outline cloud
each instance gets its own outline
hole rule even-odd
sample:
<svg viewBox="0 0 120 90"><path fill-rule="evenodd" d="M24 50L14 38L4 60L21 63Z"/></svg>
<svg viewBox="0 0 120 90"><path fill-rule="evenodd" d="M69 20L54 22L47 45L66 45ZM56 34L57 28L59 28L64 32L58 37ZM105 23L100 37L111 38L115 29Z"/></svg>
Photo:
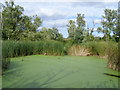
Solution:
<svg viewBox="0 0 120 90"><path fill-rule="evenodd" d="M31 3L16 3L22 5L25 9L25 14L30 15L34 15L36 14L45 20L53 19L55 20L59 18L60 19L68 18L72 17L76 17L77 13L80 13L85 14L85 17L99 17L103 14L103 10L106 8L116 8L117 10L117 4L115 3L106 4L102 3L94 2L70 2L72 3L68 2L69 3L65 2L66 3L62 2L58 2L60 3L55 2L51 3L51 2L46 3L42 2L43 3L38 2L35 2ZM33 6L32 7L32 8L29 7Z"/></svg>
<svg viewBox="0 0 120 90"><path fill-rule="evenodd" d="M71 6L72 5L75 7L83 6L84 7L88 7L101 8L105 8L106 6L109 7L107 6L112 7L119 7L117 6L118 2L101 2L103 1L97 2L98 1L94 2L88 2L90 1L86 2L76 2L78 3L74 2L71 2ZM111 1L112 1L113 0L111 0Z"/></svg>
<svg viewBox="0 0 120 90"><path fill-rule="evenodd" d="M51 0L54 2L50 2L47 0L25 0L23 1L19 0L15 0L15 3L19 5L24 7L25 10L24 13L25 14L30 16L37 15L42 18L43 22L42 27L57 27L59 28L61 33L63 33L64 36L68 36L66 35L67 31L66 32L67 28L66 25L70 19L75 20L76 16L77 18L77 13L85 14L85 19L87 22L87 26L88 24L90 29L91 28L93 27L93 19L95 23L99 24L101 19L101 15L105 14L104 13L104 9L107 8L113 9L117 9L117 0L110 0L116 2L108 2L108 0L99 0L95 1L89 0L91 1L85 0L75 0L73 3L73 0L70 0L68 3L68 0ZM101 2L96 2L99 1ZM43 1L45 2L42 2Z"/></svg>
<svg viewBox="0 0 120 90"><path fill-rule="evenodd" d="M100 24L101 22L101 20L99 19L95 19L94 22L96 24Z"/></svg>
<svg viewBox="0 0 120 90"><path fill-rule="evenodd" d="M50 27L51 29L51 27L64 28L66 27L67 29L67 25L69 20L73 20L76 21L76 19L57 19L59 20L54 20L44 21L43 23L43 27Z"/></svg>
<svg viewBox="0 0 120 90"><path fill-rule="evenodd" d="M118 2L120 0L15 0L13 1L20 2ZM1 2L7 1L5 0L1 0ZM6 0L8 1L10 0Z"/></svg>
<svg viewBox="0 0 120 90"><path fill-rule="evenodd" d="M68 22L68 20L63 19L59 19L57 20L53 20L45 21L43 22L44 26L50 27L48 26L53 27L65 27Z"/></svg>

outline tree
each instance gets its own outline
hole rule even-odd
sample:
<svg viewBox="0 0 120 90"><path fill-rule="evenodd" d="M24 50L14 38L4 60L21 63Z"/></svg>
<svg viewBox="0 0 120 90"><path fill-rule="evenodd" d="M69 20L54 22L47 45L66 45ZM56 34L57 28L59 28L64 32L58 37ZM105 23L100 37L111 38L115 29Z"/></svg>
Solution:
<svg viewBox="0 0 120 90"><path fill-rule="evenodd" d="M118 14L117 19L117 26L114 32L115 35L116 33L116 40L117 42L120 41L120 0L118 3L118 7L117 16Z"/></svg>
<svg viewBox="0 0 120 90"><path fill-rule="evenodd" d="M104 33L104 38L107 42L111 37L110 33L113 32L115 35L116 31L117 21L117 11L116 10L106 9L105 8L104 13L103 17L102 15L103 19L101 23L102 23L102 28L103 28L102 32Z"/></svg>
<svg viewBox="0 0 120 90"><path fill-rule="evenodd" d="M51 39L54 40L62 40L63 37L62 34L59 33L57 28L55 27L51 28L53 29L49 29L51 34Z"/></svg>
<svg viewBox="0 0 120 90"><path fill-rule="evenodd" d="M103 32L101 27L98 27L97 29L98 33L99 33Z"/></svg>
<svg viewBox="0 0 120 90"><path fill-rule="evenodd" d="M69 38L74 39L75 38L75 34L76 28L75 21L71 20L70 20L67 26L68 28Z"/></svg>
<svg viewBox="0 0 120 90"><path fill-rule="evenodd" d="M81 43L82 42L84 37L83 33L85 29L85 25L84 14L77 14L77 18L76 22L72 20L70 20L67 26L68 26L69 39L70 37L73 42L74 43ZM74 24L77 23L77 25Z"/></svg>
<svg viewBox="0 0 120 90"><path fill-rule="evenodd" d="M6 0L4 7L3 5L2 17L3 15L3 26L2 37L5 41L6 39L10 40L8 39L16 40L20 40L21 34L22 33L26 30L36 32L36 29L40 26L42 22L40 18L38 16L34 16L34 18L32 17L27 16L23 14L24 8L18 5L16 5L15 6L14 1L7 2Z"/></svg>
<svg viewBox="0 0 120 90"><path fill-rule="evenodd" d="M59 33L57 28L56 27L50 28L43 27L40 32L37 33L40 33L36 35L37 37L42 39L43 40L55 40L62 41L63 38L62 34Z"/></svg>
<svg viewBox="0 0 120 90"><path fill-rule="evenodd" d="M82 28L86 27L85 26L84 14L77 14L77 26Z"/></svg>
<svg viewBox="0 0 120 90"><path fill-rule="evenodd" d="M4 39L8 39L8 40L12 37L12 33L16 30L17 24L21 19L22 15L23 10L24 11L23 7L18 6L20 5L15 6L13 1L7 2L6 0L5 5L3 8L2 14L3 18L2 16L3 20L3 33L2 31L3 35L2 35Z"/></svg>
<svg viewBox="0 0 120 90"><path fill-rule="evenodd" d="M94 41L95 38L94 37L92 34L93 32L93 27L92 29L88 28L85 30L84 31L84 37L83 41L85 42L90 41Z"/></svg>
<svg viewBox="0 0 120 90"><path fill-rule="evenodd" d="M37 28L40 26L41 26L42 22L41 18L40 18L36 15L32 17L34 18L33 22L34 21L33 23L35 27L35 29L34 29L36 33Z"/></svg>
<svg viewBox="0 0 120 90"><path fill-rule="evenodd" d="M82 42L84 38L84 33L86 24L84 23L86 23L84 19L84 17L85 19L84 14L77 14L77 21L76 19L77 24L76 37L75 39L77 40L75 40L77 44L78 43L82 43Z"/></svg>

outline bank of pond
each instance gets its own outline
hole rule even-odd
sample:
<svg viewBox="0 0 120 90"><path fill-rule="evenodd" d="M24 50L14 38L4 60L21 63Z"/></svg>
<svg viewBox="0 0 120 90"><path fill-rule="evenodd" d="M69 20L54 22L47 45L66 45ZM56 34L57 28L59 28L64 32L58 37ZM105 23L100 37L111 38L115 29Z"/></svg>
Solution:
<svg viewBox="0 0 120 90"><path fill-rule="evenodd" d="M2 44L2 67L4 72L9 66L11 60L10 59L10 58L22 56L33 55L38 55L36 54L43 55L60 56L68 55L79 56L98 56L103 58L103 57L107 59L108 61L109 62L105 65L112 69L118 71L120 70L119 66L120 64L119 60L120 58L120 54L119 50L120 48L118 43L114 42L108 42L102 41L96 42L96 41L80 43L81 44L74 44L69 41L62 42L58 41L3 41Z"/></svg>

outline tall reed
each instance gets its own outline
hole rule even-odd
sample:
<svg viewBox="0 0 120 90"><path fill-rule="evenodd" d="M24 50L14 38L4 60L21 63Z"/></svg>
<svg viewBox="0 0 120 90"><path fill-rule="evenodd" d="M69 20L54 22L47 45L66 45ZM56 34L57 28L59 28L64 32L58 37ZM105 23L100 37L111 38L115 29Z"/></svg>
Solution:
<svg viewBox="0 0 120 90"><path fill-rule="evenodd" d="M112 69L115 70L120 71L120 60L119 62L120 59L120 55L119 57L120 53L119 55L119 49L120 47L118 43L113 42L109 42L108 45L108 62L107 66Z"/></svg>
<svg viewBox="0 0 120 90"><path fill-rule="evenodd" d="M98 42L93 41L89 42L83 43L80 45L87 47L85 48L89 49L90 53L93 55L103 56L107 56L107 44L108 46L107 42L102 42L104 41Z"/></svg>
<svg viewBox="0 0 120 90"><path fill-rule="evenodd" d="M36 40L36 42L28 41L24 42L26 41L21 41L17 42L13 41L3 41L2 46L3 46L2 49L2 58L3 56L2 63L3 69L7 69L7 68L10 63L10 58L12 57L23 56L39 54L50 55L64 55L64 44L62 42L56 41L41 41L37 42Z"/></svg>

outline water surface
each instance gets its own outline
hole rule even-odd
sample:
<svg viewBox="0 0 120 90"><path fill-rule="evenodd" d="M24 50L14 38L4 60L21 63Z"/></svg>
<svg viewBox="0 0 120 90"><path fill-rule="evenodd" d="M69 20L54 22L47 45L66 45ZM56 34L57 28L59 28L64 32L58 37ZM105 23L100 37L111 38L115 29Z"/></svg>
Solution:
<svg viewBox="0 0 120 90"><path fill-rule="evenodd" d="M31 55L33 56L28 56L13 58L10 66L3 76L3 87L6 88L118 88L118 78L116 77L109 76L102 74L105 73L118 74L118 72L112 70L107 68L106 66L107 62L107 60L98 58L99 57L94 57L88 56L90 57L72 56L51 56L35 55Z"/></svg>

